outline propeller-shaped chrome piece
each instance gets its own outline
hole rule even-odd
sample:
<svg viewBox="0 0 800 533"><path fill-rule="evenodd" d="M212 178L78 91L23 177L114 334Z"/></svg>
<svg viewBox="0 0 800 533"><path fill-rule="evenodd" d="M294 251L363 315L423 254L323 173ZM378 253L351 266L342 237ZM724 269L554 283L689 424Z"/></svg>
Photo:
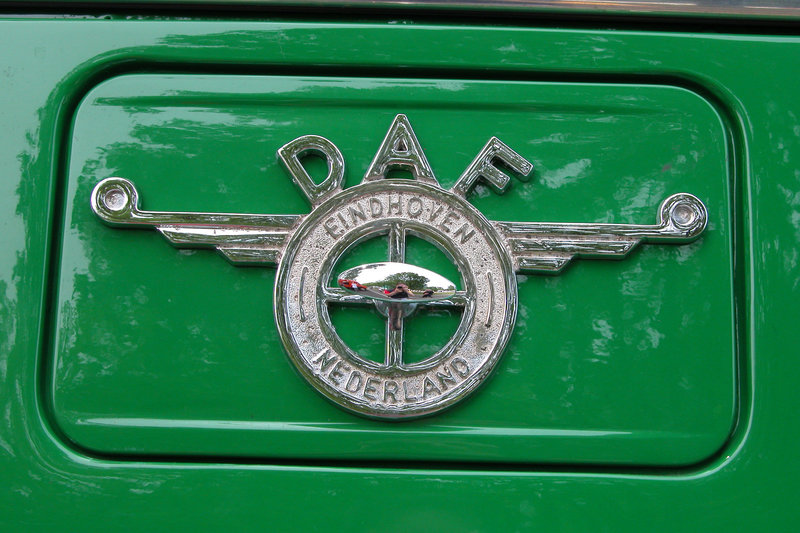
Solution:
<svg viewBox="0 0 800 533"><path fill-rule="evenodd" d="M405 263L393 262L377 262L358 266L342 272L338 277L338 285L347 291L373 300L400 304L417 303L428 301L448 300L456 294L456 285L442 276L425 268Z"/></svg>

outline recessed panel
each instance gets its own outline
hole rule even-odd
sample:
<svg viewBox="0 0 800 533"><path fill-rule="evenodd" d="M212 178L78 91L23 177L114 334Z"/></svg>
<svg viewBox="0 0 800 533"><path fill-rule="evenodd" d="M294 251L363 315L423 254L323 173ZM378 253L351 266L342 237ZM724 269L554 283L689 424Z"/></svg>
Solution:
<svg viewBox="0 0 800 533"><path fill-rule="evenodd" d="M725 126L713 105L683 87L629 84L323 77L135 74L109 79L91 90L75 111L68 149L68 166L49 394L58 426L82 450L130 456L356 459L686 466L710 456L726 442L735 417L735 385L730 188ZM90 209L91 190L103 179L117 175L135 183L143 210L306 215L312 207L275 156L279 147L304 134L327 137L344 154L346 190L360 184L396 114L406 114L442 190L448 191L490 138L496 136L534 165L529 181L515 179L503 196L481 181L466 198L488 221L656 224L660 202L676 192L692 193L707 206L709 224L699 239L687 245L643 244L617 260L578 258L557 275L517 274L516 324L490 377L466 399L431 416L401 422L369 419L340 409L312 387L287 358L274 316L275 268L235 266L213 250L175 248L156 231L108 227ZM367 360L380 360L386 340L386 319L377 308L344 308L330 312L338 337ZM445 308L408 317L409 356L420 362L451 340L462 316ZM427 240L409 244L408 258L431 263L463 289L458 265ZM386 261L380 236L342 258L343 265ZM316 162L308 171L319 180L327 170Z"/></svg>

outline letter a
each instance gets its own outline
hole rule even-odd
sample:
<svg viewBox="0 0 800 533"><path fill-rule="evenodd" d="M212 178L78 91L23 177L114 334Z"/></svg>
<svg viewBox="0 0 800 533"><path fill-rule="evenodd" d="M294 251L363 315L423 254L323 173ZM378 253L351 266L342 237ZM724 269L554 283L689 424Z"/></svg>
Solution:
<svg viewBox="0 0 800 533"><path fill-rule="evenodd" d="M406 115L398 114L395 118L366 173L363 181L372 181L385 178L389 169L398 168L409 170L417 180L438 185L437 181Z"/></svg>

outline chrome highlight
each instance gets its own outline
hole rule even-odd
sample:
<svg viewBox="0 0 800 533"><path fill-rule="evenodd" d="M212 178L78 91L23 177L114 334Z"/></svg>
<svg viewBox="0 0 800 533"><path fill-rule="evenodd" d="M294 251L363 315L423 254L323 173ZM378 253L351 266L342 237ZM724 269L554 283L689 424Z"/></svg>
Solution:
<svg viewBox="0 0 800 533"><path fill-rule="evenodd" d="M302 303L304 301L305 281L305 277L308 271L308 267L304 267L301 273L300 280L300 286L298 296L299 301L301 302L299 309L300 319L303 322L305 322L306 318L305 312Z"/></svg>
<svg viewBox="0 0 800 533"><path fill-rule="evenodd" d="M454 283L436 273L421 267L404 263L390 262L364 264L338 274L338 285L350 293L359 294L370 299L398 304L421 303L432 301L449 299L455 295L456 287Z"/></svg>

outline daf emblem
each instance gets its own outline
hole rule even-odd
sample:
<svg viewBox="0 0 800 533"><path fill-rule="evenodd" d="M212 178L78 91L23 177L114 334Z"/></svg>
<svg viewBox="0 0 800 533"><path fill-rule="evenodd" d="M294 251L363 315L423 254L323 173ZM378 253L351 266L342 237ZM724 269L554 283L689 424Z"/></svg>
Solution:
<svg viewBox="0 0 800 533"><path fill-rule="evenodd" d="M517 273L558 273L574 258L622 258L641 242L687 243L697 238L707 226L707 209L699 199L688 193L676 193L661 202L654 225L512 222L490 221L466 200L479 179L503 193L512 178L495 165L498 161L522 178L531 175L533 165L494 136L490 139L449 191L441 187L405 114L395 117L360 185L343 190L345 162L339 149L327 139L313 135L301 136L278 149L277 156L313 208L307 215L230 214L144 211L140 209L138 192L131 181L115 176L101 181L91 193L91 207L102 220L114 226L153 227L178 247L214 247L235 265L277 266L274 314L282 342L294 366L314 388L342 408L371 417L396 420L433 414L464 399L484 382L498 362L513 330L517 308ZM331 322L329 309L340 305L373 307L386 318L385 359L380 363L364 358L341 340ZM404 321L425 319L417 310L427 307L458 308L461 318L454 336L440 349L420 362L406 363L403 357ZM429 241L445 253L460 271L460 287L424 266L405 263L405 242L410 234ZM386 261L335 272L337 260L360 242L389 235ZM314 152L327 160L329 174L321 183L314 183L299 158ZM386 179L389 170L408 170L414 179Z"/></svg>

